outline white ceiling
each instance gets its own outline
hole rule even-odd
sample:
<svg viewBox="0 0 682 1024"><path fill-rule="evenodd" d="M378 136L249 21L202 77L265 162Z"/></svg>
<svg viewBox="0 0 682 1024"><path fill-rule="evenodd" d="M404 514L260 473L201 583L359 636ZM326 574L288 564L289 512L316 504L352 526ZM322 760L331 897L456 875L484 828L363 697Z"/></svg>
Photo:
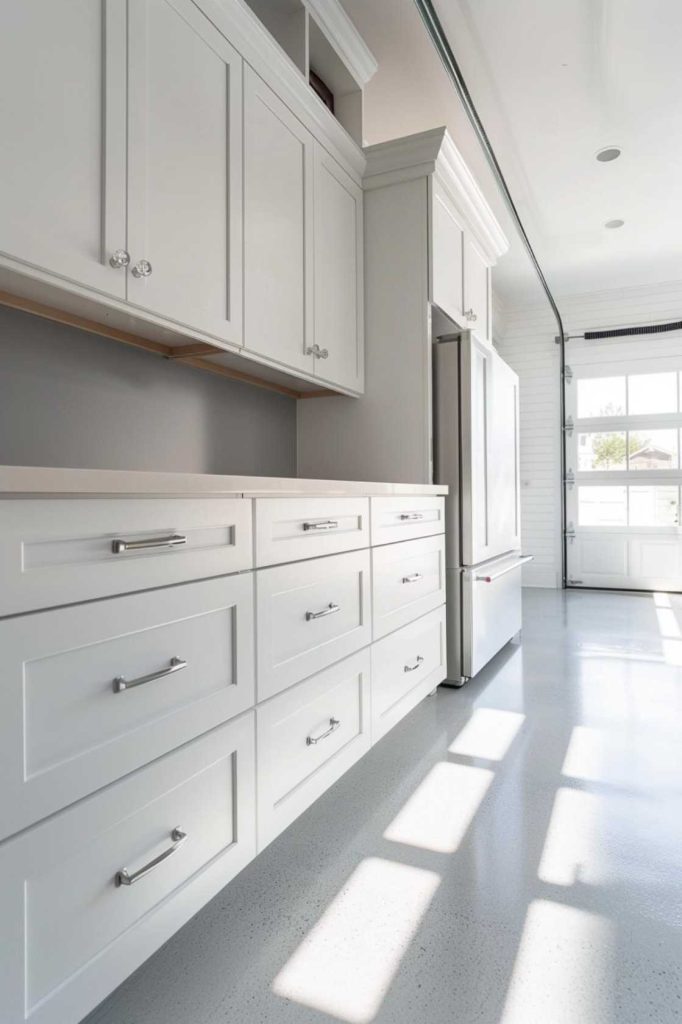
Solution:
<svg viewBox="0 0 682 1024"><path fill-rule="evenodd" d="M682 34L682 0L433 0L502 168L529 236L555 295L682 279L682 61L678 53ZM476 139L423 27L413 0L342 0L379 62L379 70L366 92L366 139L371 143L446 123L509 235L514 232ZM510 303L539 297L540 293L519 240L512 238L512 248L495 273L497 288ZM611 163L597 163L594 153L606 145L622 146L622 157ZM604 221L621 217L626 225L618 230L604 229Z"/></svg>

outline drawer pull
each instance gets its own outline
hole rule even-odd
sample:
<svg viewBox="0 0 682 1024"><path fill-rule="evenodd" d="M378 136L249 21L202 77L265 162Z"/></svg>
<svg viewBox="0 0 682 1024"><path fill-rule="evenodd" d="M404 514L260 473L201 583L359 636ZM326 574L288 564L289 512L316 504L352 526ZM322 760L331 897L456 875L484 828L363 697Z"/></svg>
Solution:
<svg viewBox="0 0 682 1024"><path fill-rule="evenodd" d="M423 579L423 574L417 572L402 578L402 584L408 584L417 582Z"/></svg>
<svg viewBox="0 0 682 1024"><path fill-rule="evenodd" d="M317 737L310 736L306 737L306 746L314 745L326 738L334 732L340 727L340 721L332 717L329 720L329 728L323 733Z"/></svg>
<svg viewBox="0 0 682 1024"><path fill-rule="evenodd" d="M424 662L424 658L421 656L417 656L416 661L413 665L404 665L404 672L406 673L414 671L419 668L420 665Z"/></svg>
<svg viewBox="0 0 682 1024"><path fill-rule="evenodd" d="M325 521L315 522L303 522L303 531L320 531L336 529L339 525L339 521L330 520Z"/></svg>
<svg viewBox="0 0 682 1024"><path fill-rule="evenodd" d="M417 512L411 513L401 513L399 516L400 519L404 521L412 521L421 520L424 518L423 513Z"/></svg>
<svg viewBox="0 0 682 1024"><path fill-rule="evenodd" d="M179 534L171 535L140 540L133 540L115 539L112 543L112 550L114 554L119 554L131 551L150 549L164 547L175 547L187 544L187 537Z"/></svg>
<svg viewBox="0 0 682 1024"><path fill-rule="evenodd" d="M125 867L117 873L115 877L115 883L116 887L125 886L129 886L138 881L149 873L156 867L175 853L187 838L187 834L178 827L171 830L170 837L173 841L173 845L141 868L137 872L129 873Z"/></svg>
<svg viewBox="0 0 682 1024"><path fill-rule="evenodd" d="M316 620L336 613L340 611L340 606L330 603L327 607L317 612L312 612L308 611L305 615L306 621Z"/></svg>
<svg viewBox="0 0 682 1024"><path fill-rule="evenodd" d="M153 673L138 678L133 680L128 680L123 677L116 677L113 681L113 691L117 693L142 685L160 678L168 676L187 667L187 661L177 657L172 657L168 667Z"/></svg>

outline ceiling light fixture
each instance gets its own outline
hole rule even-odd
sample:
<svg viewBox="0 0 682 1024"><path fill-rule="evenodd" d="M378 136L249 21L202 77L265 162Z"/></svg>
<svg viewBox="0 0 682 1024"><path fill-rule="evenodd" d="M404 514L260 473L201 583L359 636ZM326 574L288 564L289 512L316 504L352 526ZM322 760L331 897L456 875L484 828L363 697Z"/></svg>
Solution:
<svg viewBox="0 0 682 1024"><path fill-rule="evenodd" d="M608 229L614 229L619 228L623 226L625 222L621 219L613 219L606 222L604 226Z"/></svg>
<svg viewBox="0 0 682 1024"><path fill-rule="evenodd" d="M610 146L600 149L596 154L596 159L600 162L610 162L616 160L621 155L621 151L620 147L614 146Z"/></svg>

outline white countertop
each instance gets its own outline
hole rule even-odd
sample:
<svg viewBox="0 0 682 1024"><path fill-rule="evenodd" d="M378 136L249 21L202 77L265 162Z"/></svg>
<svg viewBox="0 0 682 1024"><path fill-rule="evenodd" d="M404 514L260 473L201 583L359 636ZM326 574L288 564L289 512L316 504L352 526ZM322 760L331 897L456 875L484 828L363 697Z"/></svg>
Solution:
<svg viewBox="0 0 682 1024"><path fill-rule="evenodd" d="M449 489L443 485L321 480L309 479L158 472L7 466L0 466L0 496L130 496L159 497L163 496L188 497L200 496L209 497L323 496L444 495Z"/></svg>

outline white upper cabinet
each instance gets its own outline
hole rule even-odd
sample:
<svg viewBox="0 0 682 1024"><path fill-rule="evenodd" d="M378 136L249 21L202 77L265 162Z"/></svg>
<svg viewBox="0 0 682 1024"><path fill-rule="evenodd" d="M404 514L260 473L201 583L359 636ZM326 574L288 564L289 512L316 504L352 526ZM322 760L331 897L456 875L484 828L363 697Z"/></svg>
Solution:
<svg viewBox="0 0 682 1024"><path fill-rule="evenodd" d="M363 192L320 145L316 143L315 152L314 250L315 342L315 373L322 379L345 389L361 392L364 384L363 245Z"/></svg>
<svg viewBox="0 0 682 1024"><path fill-rule="evenodd" d="M125 77L126 73L125 0L56 2L52 0L25 0L0 4L0 175L0 245L3 253L22 264L121 298L125 297L125 270L110 267L109 258L116 249L126 249L125 194Z"/></svg>
<svg viewBox="0 0 682 1024"><path fill-rule="evenodd" d="M485 340L491 341L491 326L489 313L491 301L491 275L489 265L482 253L470 236L464 235L464 274L463 323Z"/></svg>
<svg viewBox="0 0 682 1024"><path fill-rule="evenodd" d="M129 6L129 175L128 180L129 244L128 301L231 344L241 344L241 210L242 62L240 56L189 0L138 0Z"/></svg>
<svg viewBox="0 0 682 1024"><path fill-rule="evenodd" d="M244 240L245 348L310 375L313 371L313 308L312 264L313 228L313 138L286 106L250 67L246 66L244 106Z"/></svg>
<svg viewBox="0 0 682 1024"><path fill-rule="evenodd" d="M431 301L457 323L462 322L463 308L463 255L464 233L461 221L446 193L437 181L433 181L431 193L431 236L430 259L430 281Z"/></svg>

